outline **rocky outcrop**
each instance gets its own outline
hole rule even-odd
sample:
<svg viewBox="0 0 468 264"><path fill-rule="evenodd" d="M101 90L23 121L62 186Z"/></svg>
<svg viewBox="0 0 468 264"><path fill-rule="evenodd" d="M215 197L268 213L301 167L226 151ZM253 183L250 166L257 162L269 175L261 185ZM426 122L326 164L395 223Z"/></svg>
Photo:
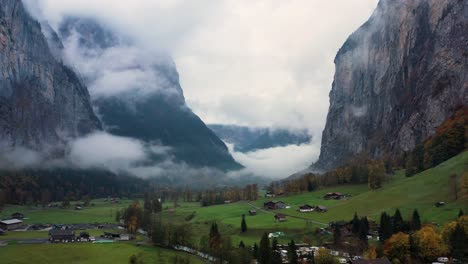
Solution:
<svg viewBox="0 0 468 264"><path fill-rule="evenodd" d="M75 48L74 57L78 54L85 62L81 72L90 88L93 103L107 131L112 134L138 139L149 144L156 143L170 147L175 159L196 167L212 167L226 170L242 168L232 157L226 146L203 122L186 104L182 89L179 82L179 76L175 64L169 56L160 55L156 56L148 51L140 50L133 44L131 39L116 34L102 26L97 20L86 18L66 18L60 27L59 33L65 44L66 49ZM98 68L93 71L86 72L86 68L95 67L90 61L95 61L107 68L103 71ZM115 78L120 80L119 88L110 86L104 81ZM120 84L127 82L126 86Z"/></svg>
<svg viewBox="0 0 468 264"><path fill-rule="evenodd" d="M457 107L468 103L468 7L467 1L453 0L413 0L405 1L381 0L370 19L347 39L335 58L336 70L334 82L330 94L330 106L326 126L323 132L320 158L313 167L323 169L330 169L343 164L359 154L364 154L377 159L385 155L396 156L413 148L433 133L436 127L452 114Z"/></svg>
<svg viewBox="0 0 468 264"><path fill-rule="evenodd" d="M100 128L100 123L94 113L90 103L90 97L87 89L74 72L56 59L49 48L48 42L41 29L41 25L28 14L20 0L0 0L0 140L3 147L15 147L20 146L38 150L48 146L57 146L64 142L68 139L89 133Z"/></svg>

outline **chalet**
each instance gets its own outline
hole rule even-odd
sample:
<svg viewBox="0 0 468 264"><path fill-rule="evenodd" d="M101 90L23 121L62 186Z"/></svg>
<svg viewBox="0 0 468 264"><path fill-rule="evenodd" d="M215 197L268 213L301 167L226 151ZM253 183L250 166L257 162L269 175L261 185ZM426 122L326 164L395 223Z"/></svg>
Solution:
<svg viewBox="0 0 468 264"><path fill-rule="evenodd" d="M120 238L120 234L116 233L106 232L104 232L104 237L110 239L116 239Z"/></svg>
<svg viewBox="0 0 468 264"><path fill-rule="evenodd" d="M314 211L314 207L307 204L300 206L299 209L300 212L310 212Z"/></svg>
<svg viewBox="0 0 468 264"><path fill-rule="evenodd" d="M264 208L270 210L275 210L282 209L286 208L286 204L284 202L278 201L271 201L264 203Z"/></svg>
<svg viewBox="0 0 468 264"><path fill-rule="evenodd" d="M320 205L316 206L315 205L314 211L319 212L326 212L328 211L327 207Z"/></svg>
<svg viewBox="0 0 468 264"><path fill-rule="evenodd" d="M13 219L23 219L25 217L24 214L17 212L11 215L12 220Z"/></svg>
<svg viewBox="0 0 468 264"><path fill-rule="evenodd" d="M324 195L324 199L332 199L337 200L341 199L346 198L346 195L345 195L341 193L335 192L330 192L332 193L328 193Z"/></svg>
<svg viewBox="0 0 468 264"><path fill-rule="evenodd" d="M286 221L286 215L282 214L277 214L273 217L276 219L274 220L278 222L282 222Z"/></svg>
<svg viewBox="0 0 468 264"><path fill-rule="evenodd" d="M75 231L72 229L52 229L50 230L49 231L49 241L54 242L74 242L76 238L75 235Z"/></svg>
<svg viewBox="0 0 468 264"><path fill-rule="evenodd" d="M107 232L104 232L104 237L110 239L125 241L127 241L131 238L129 234L123 234Z"/></svg>
<svg viewBox="0 0 468 264"><path fill-rule="evenodd" d="M351 263L354 264L391 264L391 262L386 258L382 258L378 259L370 259L372 260L364 259L352 260Z"/></svg>
<svg viewBox="0 0 468 264"><path fill-rule="evenodd" d="M257 211L252 209L253 210L249 210L248 212L250 216L255 216L257 213Z"/></svg>
<svg viewBox="0 0 468 264"><path fill-rule="evenodd" d="M10 220L6 220L0 221L0 228L4 230L13 230L19 228L22 224L24 222L18 219L8 219Z"/></svg>

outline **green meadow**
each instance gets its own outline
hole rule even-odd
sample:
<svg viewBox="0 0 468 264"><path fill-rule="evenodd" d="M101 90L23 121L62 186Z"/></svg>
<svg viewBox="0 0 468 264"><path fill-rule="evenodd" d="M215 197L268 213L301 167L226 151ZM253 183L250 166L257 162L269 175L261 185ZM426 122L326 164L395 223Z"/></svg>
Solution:
<svg viewBox="0 0 468 264"><path fill-rule="evenodd" d="M40 264L60 264L64 263L77 264L95 264L107 263L118 264L120 263L125 264L129 263L130 256L135 255L139 255L144 263L172 263L175 256L189 258L191 264L199 264L204 263L198 258L184 253L167 250L150 246L137 246L136 244L126 243L96 244L86 243L52 244L30 245L16 245L0 247L1 263L18 264L27 264L31 263Z"/></svg>

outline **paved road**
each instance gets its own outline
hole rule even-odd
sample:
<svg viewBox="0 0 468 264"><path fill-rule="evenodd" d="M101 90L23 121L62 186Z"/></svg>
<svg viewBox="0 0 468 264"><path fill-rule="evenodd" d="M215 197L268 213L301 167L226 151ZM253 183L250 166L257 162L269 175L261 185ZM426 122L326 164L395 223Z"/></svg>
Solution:
<svg viewBox="0 0 468 264"><path fill-rule="evenodd" d="M329 224L327 223L325 223L314 221L310 219L293 215L290 215L286 213L282 212L280 213L283 214L289 217L299 219L306 221L310 223L319 224L317 225L327 226L328 228ZM257 206L249 202L246 202L248 205L253 207L257 210L261 211L275 215L276 213L272 211L268 210L265 209Z"/></svg>
<svg viewBox="0 0 468 264"><path fill-rule="evenodd" d="M15 241L19 244L46 244L50 243L47 238L43 238L25 239L19 239L11 238L13 239L0 240L0 244L8 244L8 242Z"/></svg>

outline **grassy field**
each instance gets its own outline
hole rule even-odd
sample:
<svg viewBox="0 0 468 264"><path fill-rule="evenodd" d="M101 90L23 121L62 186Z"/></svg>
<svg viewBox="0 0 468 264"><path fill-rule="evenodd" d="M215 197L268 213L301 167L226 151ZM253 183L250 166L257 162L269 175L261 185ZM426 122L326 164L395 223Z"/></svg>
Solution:
<svg viewBox="0 0 468 264"><path fill-rule="evenodd" d="M355 212L362 216L367 216L373 220L379 221L381 212L386 211L393 214L397 207L402 211L403 217L408 219L414 209L418 209L423 222L428 223L436 222L441 225L446 222L455 219L460 209L468 213L468 199L455 199L449 180L449 175L456 173L461 176L467 169L468 163L468 151L434 168L408 178L404 176L404 171L399 171L385 182L382 188L377 190L369 190L367 185L361 185L339 186L303 194L274 198L287 203L292 208L274 211L306 219L300 219L288 217L286 222L280 223L275 222L272 213L259 211L256 216L248 216L247 211L253 207L246 202L206 207L201 207L196 203L181 203L175 213L165 213L165 217L174 221L184 221L184 218L192 212L196 212L195 216L190 222L194 228L196 235L208 233L209 225L212 221L217 221L226 235L231 236L234 245L243 240L247 245L258 241L263 232L283 231L287 236L279 240L284 242L290 239L302 240L307 236L312 236L313 230L317 227L323 227L323 225L311 223L307 220L326 224L333 221L344 220L351 220ZM301 213L297 211L298 206L306 203L312 205L323 205L328 207L328 213ZM339 192L351 195L349 199L341 200L324 200L323 195L328 192ZM246 220L249 231L243 235L239 233L241 214L246 214ZM264 203L272 198L262 198L253 203L261 208ZM433 205L438 201L446 201L446 206L437 208Z"/></svg>
<svg viewBox="0 0 468 264"><path fill-rule="evenodd" d="M56 244L34 245L19 245L0 247L0 263L19 264L27 264L31 263L40 264L71 263L75 264L82 263L90 264L97 263L127 264L131 255L140 255L145 263L172 263L175 256L190 258L190 263L199 264L203 263L200 259L183 253L147 246L138 246L128 243L97 244L85 243L77 243L73 244Z"/></svg>
<svg viewBox="0 0 468 264"><path fill-rule="evenodd" d="M113 204L109 202L105 202L104 199L92 200L93 206L86 207L82 210L74 210L74 205L67 209L53 208L46 208L31 206L23 206L7 205L0 214L0 218L8 218L12 213L19 212L24 213L26 218L24 220L25 223L41 223L45 224L49 223L56 224L66 224L89 223L115 223L115 213L122 208L126 207L132 202L129 200L121 200L121 203L117 204Z"/></svg>

